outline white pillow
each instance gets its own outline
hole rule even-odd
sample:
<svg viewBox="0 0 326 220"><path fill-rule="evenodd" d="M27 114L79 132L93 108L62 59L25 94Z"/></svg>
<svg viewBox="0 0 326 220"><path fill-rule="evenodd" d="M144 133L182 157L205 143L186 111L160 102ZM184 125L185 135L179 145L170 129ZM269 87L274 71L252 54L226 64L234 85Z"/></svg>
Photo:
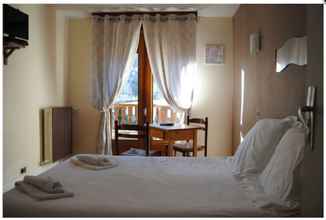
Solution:
<svg viewBox="0 0 326 220"><path fill-rule="evenodd" d="M249 174L254 174L262 172L264 168L265 168L273 153L277 144L287 130L291 127L295 120L295 117L289 117L282 119L263 119L258 121L255 125L248 133L244 138L242 142L239 146L233 158L232 170L233 174L240 177L245 176Z"/></svg>
<svg viewBox="0 0 326 220"><path fill-rule="evenodd" d="M295 127L288 130L282 138L280 142L277 146L273 155L270 161L262 173L259 177L259 181L262 187L263 187L264 193L272 199L283 203L290 200L294 198L299 195L293 195L293 191L295 190L294 183L294 177L297 172L296 168L298 168L301 161L302 161L304 153L304 148L306 145L306 130L301 127Z"/></svg>

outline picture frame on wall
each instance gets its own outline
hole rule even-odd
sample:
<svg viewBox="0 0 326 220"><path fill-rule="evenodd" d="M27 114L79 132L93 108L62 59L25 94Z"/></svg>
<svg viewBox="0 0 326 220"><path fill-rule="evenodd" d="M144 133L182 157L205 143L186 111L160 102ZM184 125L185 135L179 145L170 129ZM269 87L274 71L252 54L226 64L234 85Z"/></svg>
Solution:
<svg viewBox="0 0 326 220"><path fill-rule="evenodd" d="M205 62L207 64L224 64L225 62L225 45L223 44L206 44Z"/></svg>

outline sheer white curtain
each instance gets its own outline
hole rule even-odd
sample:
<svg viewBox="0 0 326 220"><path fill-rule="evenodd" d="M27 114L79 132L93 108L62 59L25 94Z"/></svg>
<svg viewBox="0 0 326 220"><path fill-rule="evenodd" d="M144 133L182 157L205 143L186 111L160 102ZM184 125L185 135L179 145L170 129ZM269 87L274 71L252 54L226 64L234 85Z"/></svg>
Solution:
<svg viewBox="0 0 326 220"><path fill-rule="evenodd" d="M144 15L143 25L146 47L152 71L160 89L169 105L176 110L184 112L188 111L191 107L193 98L194 76L197 67L196 62L196 16L192 14L186 15L177 15L173 14L169 15L160 15L158 14L154 16L150 15Z"/></svg>
<svg viewBox="0 0 326 220"><path fill-rule="evenodd" d="M141 23L140 17L136 15L132 16L121 15L119 16L92 17L92 64L90 73L91 77L91 103L97 110L101 112L101 117L99 131L99 141L97 149L97 153L106 154L112 154L111 135L111 127L109 110L121 87L123 75L130 70L132 63L132 58L136 55L138 46Z"/></svg>

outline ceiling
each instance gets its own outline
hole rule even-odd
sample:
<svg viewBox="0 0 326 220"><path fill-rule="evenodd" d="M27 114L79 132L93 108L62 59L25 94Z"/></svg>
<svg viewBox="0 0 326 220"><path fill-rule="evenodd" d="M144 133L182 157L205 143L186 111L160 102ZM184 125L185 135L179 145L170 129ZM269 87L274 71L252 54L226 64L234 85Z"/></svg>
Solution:
<svg viewBox="0 0 326 220"><path fill-rule="evenodd" d="M232 17L235 13L239 6L240 5L234 4L228 4L230 5L222 4L210 4L212 5L204 4L144 4L132 4L116 5L118 4L112 5L98 5L100 4L95 5L89 4L90 5L68 4L58 4L53 6L58 10L63 11L70 12L74 14L78 14L81 16L85 16L92 12L99 11L109 11L113 12L124 11L198 11L198 16L205 17Z"/></svg>

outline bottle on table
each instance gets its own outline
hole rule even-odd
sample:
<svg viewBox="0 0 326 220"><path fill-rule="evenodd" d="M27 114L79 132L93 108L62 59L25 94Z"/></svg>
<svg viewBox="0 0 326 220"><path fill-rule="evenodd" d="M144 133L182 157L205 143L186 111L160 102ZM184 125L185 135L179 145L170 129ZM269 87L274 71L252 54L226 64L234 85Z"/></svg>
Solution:
<svg viewBox="0 0 326 220"><path fill-rule="evenodd" d="M118 123L121 124L122 122L122 113L121 109L119 109L118 116Z"/></svg>

